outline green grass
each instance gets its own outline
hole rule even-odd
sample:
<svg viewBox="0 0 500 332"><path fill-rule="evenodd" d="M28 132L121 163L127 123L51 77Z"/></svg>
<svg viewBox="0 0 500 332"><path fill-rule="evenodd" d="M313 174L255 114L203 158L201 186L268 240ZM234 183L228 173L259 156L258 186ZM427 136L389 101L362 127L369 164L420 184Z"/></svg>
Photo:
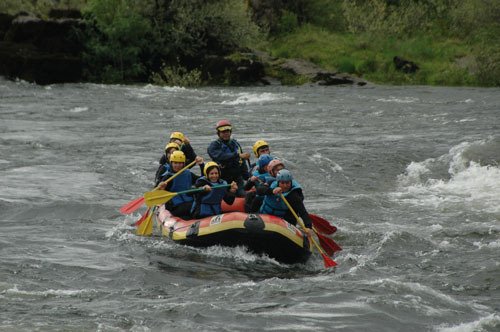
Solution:
<svg viewBox="0 0 500 332"><path fill-rule="evenodd" d="M274 56L288 58L300 58L308 60L328 70L353 73L375 83L402 84L449 85L477 85L477 81L470 68L461 68L456 60L471 55L473 51L473 46L468 46L466 42L458 39L441 36L437 33L431 36L419 35L404 39L370 34L356 34L332 32L312 25L304 25L289 34L275 38L267 46L267 51ZM421 69L414 74L406 74L395 70L392 60L396 55L417 63Z"/></svg>

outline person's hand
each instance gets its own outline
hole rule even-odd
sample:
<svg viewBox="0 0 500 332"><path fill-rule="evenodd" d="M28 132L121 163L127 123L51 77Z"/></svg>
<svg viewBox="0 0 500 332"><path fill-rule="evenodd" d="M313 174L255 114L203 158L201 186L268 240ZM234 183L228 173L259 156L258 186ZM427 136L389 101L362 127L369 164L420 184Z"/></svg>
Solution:
<svg viewBox="0 0 500 332"><path fill-rule="evenodd" d="M255 182L259 181L258 180L258 177L254 176L251 176L250 179L250 181Z"/></svg>
<svg viewBox="0 0 500 332"><path fill-rule="evenodd" d="M204 191L209 192L212 190L211 186L207 184L208 185L204 185L203 187Z"/></svg>
<svg viewBox="0 0 500 332"><path fill-rule="evenodd" d="M184 136L184 138L183 143L187 145L191 144L190 143L190 141L187 136Z"/></svg>
<svg viewBox="0 0 500 332"><path fill-rule="evenodd" d="M241 153L239 154L240 158L245 159L249 160L248 159L250 158L250 154L248 153Z"/></svg>
<svg viewBox="0 0 500 332"><path fill-rule="evenodd" d="M157 189L160 190L165 190L165 189L167 185L168 184L164 181L165 182L161 182L158 186Z"/></svg>
<svg viewBox="0 0 500 332"><path fill-rule="evenodd" d="M277 187L273 189L273 194L277 195L282 193L282 189L281 187Z"/></svg>
<svg viewBox="0 0 500 332"><path fill-rule="evenodd" d="M232 181L230 185L230 190L232 193L236 193L237 189L238 189L238 185L237 184L235 181Z"/></svg>
<svg viewBox="0 0 500 332"><path fill-rule="evenodd" d="M196 156L195 161L197 165L199 165L203 164L204 160L201 156Z"/></svg>
<svg viewBox="0 0 500 332"><path fill-rule="evenodd" d="M303 228L303 233L305 233L309 238L312 234L311 229L306 227L305 228L304 230Z"/></svg>

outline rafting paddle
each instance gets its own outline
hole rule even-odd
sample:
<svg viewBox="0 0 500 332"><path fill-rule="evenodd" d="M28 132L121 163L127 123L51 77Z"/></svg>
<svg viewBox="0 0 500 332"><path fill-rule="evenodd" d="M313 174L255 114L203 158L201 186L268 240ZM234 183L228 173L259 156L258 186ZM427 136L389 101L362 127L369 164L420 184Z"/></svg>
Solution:
<svg viewBox="0 0 500 332"><path fill-rule="evenodd" d="M127 203L121 207L119 211L123 214L130 214L134 212L138 209L143 205L145 199L143 195ZM177 172L172 176L165 181L159 184L154 190L156 190L163 184L165 184L171 181L176 177L186 170L194 165L196 161L194 161L189 164Z"/></svg>
<svg viewBox="0 0 500 332"><path fill-rule="evenodd" d="M149 214L151 208L148 208L145 213L141 216L141 218L134 223L135 226L139 226L146 218Z"/></svg>
<svg viewBox="0 0 500 332"><path fill-rule="evenodd" d="M336 266L337 264L335 261L330 258L318 244L314 238L314 237L311 236L309 237L323 258L325 268L328 268ZM294 216L297 221L303 230L306 231L306 228L302 219L296 213L287 200L283 194L280 194L280 196ZM318 234L315 230L316 235Z"/></svg>
<svg viewBox="0 0 500 332"><path fill-rule="evenodd" d="M144 193L145 204L149 207L160 205L165 203L169 201L174 197L181 194L188 194L192 193L201 192L205 190L202 186L201 188L196 188L178 192L170 192L163 190L155 190L148 192ZM230 186L228 183L224 185L219 185L211 187L213 189L228 187Z"/></svg>
<svg viewBox="0 0 500 332"><path fill-rule="evenodd" d="M148 236L152 235L153 229L153 221L152 221L154 213L156 209L156 208L151 209L153 210L148 209L148 213L146 217L142 222L137 228L136 231L136 235L143 236Z"/></svg>
<svg viewBox="0 0 500 332"><path fill-rule="evenodd" d="M309 216L312 221L313 225L316 229L318 231L325 234L329 235L335 233L337 230L337 228L329 223L327 220L317 215L313 214L309 214Z"/></svg>
<svg viewBox="0 0 500 332"><path fill-rule="evenodd" d="M313 230L314 230L319 240L321 246L329 256L333 256L334 252L341 251L342 249L334 240L320 233L316 230L314 226L313 225Z"/></svg>

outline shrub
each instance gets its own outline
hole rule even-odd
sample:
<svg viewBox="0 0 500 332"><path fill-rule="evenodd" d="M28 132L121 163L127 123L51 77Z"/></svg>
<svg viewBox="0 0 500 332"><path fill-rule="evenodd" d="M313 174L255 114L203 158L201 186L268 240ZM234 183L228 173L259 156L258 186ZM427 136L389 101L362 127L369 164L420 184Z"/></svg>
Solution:
<svg viewBox="0 0 500 332"><path fill-rule="evenodd" d="M185 67L179 66L166 66L164 65L160 72L154 73L151 78L152 82L155 84L163 86L174 86L189 87L198 86L202 85L202 75L201 71L196 69L189 71Z"/></svg>
<svg viewBox="0 0 500 332"><path fill-rule="evenodd" d="M142 80L145 75L145 67L141 60L141 53L148 49L148 41L147 36L151 34L151 27L148 20L138 13L137 4L132 0L91 0L85 14L86 18L93 24L88 31L84 61L86 65L85 75L92 81L101 81L107 83Z"/></svg>

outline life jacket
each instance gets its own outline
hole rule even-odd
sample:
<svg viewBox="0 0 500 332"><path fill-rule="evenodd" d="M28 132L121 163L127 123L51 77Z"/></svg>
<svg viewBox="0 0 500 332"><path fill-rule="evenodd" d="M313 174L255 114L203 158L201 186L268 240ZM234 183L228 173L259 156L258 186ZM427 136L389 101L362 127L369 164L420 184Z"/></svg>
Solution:
<svg viewBox="0 0 500 332"><path fill-rule="evenodd" d="M289 210L286 204L279 195L274 195L265 195L264 200L259 212L263 214L269 214L281 217L285 216L286 212ZM294 190L302 190L300 185L294 180L292 180L292 185L290 190L282 195L286 197ZM269 188L272 190L278 187L278 181L274 181Z"/></svg>
<svg viewBox="0 0 500 332"><path fill-rule="evenodd" d="M191 211L192 213L197 210L199 204L199 209L198 216L203 217L221 214L222 212L221 204L222 200L226 193L227 189L226 187L220 188L213 189L208 193L202 196L201 195L201 199L194 202ZM198 181L203 181L210 185L211 187L221 185L225 185L228 183L220 178L217 182L210 182L205 176L198 178Z"/></svg>
<svg viewBox="0 0 500 332"><path fill-rule="evenodd" d="M163 166L164 171L163 174L161 174L162 177L172 172L171 167L172 166L168 163L165 163Z"/></svg>
<svg viewBox="0 0 500 332"><path fill-rule="evenodd" d="M187 190L191 189L192 183L192 176L190 170L185 170L179 175L174 179L172 181L172 186L168 189L172 192L178 192ZM173 197L170 201L173 206L177 206L185 202L189 202L193 201L193 197L185 194L181 194ZM176 173L168 172L167 175L173 176Z"/></svg>
<svg viewBox="0 0 500 332"><path fill-rule="evenodd" d="M257 169L252 172L252 175L258 177L260 181L265 182L266 180L270 175L268 172L260 173L261 172Z"/></svg>

